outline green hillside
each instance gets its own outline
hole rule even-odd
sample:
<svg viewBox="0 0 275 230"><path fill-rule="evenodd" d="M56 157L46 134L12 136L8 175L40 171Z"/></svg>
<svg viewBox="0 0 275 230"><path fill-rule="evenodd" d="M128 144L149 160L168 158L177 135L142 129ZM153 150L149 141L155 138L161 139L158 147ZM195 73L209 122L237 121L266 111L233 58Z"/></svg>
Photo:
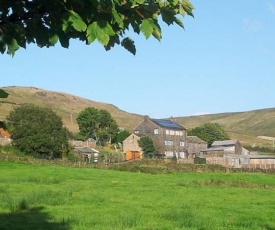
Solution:
<svg viewBox="0 0 275 230"><path fill-rule="evenodd" d="M226 113L200 116L182 117L176 118L176 121L181 124L187 128L192 128L203 124L209 122L213 122L218 123L224 127L227 132L233 133L237 133L246 135L257 136L271 136L275 137L275 108L269 108L271 109L266 109L250 111L246 112L230 113Z"/></svg>
<svg viewBox="0 0 275 230"><path fill-rule="evenodd" d="M141 115L129 113L120 109L113 105L105 103L97 102L65 93L49 91L32 87L7 87L2 88L10 94L7 99L0 99L0 121L5 119L8 114L14 107L27 103L32 103L37 105L50 107L58 113L63 119L65 126L70 130L74 132L78 131L78 126L76 120L79 112L85 108L90 106L99 109L104 109L111 113L111 114L117 122L119 126L131 131L133 129L143 120L143 116ZM255 137L260 136L271 136L275 137L275 108L271 108L269 109L265 109L245 112L225 113L196 116L180 117L175 118L176 122L189 129L199 126L208 122L216 122L223 126L227 132L229 132L231 138L234 138L250 144L256 144L260 141Z"/></svg>
<svg viewBox="0 0 275 230"><path fill-rule="evenodd" d="M79 97L65 93L49 91L32 87L3 87L4 90L9 93L9 97L6 99L0 99L0 121L5 119L11 110L17 106L28 103L37 104L35 105L51 107L57 114L61 116L65 125L70 131L74 132L78 132L78 125L76 119L80 111L87 107L94 107L98 109L104 109L111 113L114 118L117 122L119 126L124 128L128 130L131 130L143 120L143 116L126 112L121 110L113 105L105 103L97 102Z"/></svg>

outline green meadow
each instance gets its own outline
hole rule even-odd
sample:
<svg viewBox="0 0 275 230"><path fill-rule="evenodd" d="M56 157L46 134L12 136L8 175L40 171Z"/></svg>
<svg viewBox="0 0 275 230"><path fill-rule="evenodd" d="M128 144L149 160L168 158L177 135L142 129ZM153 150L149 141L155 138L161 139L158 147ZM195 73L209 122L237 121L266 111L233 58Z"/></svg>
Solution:
<svg viewBox="0 0 275 230"><path fill-rule="evenodd" d="M0 229L40 229L44 230L91 229L164 229L168 230L175 229L275 229L275 176L270 174L250 173L178 173L152 174L128 172L91 168L78 168L47 165L42 166L1 161L0 166Z"/></svg>

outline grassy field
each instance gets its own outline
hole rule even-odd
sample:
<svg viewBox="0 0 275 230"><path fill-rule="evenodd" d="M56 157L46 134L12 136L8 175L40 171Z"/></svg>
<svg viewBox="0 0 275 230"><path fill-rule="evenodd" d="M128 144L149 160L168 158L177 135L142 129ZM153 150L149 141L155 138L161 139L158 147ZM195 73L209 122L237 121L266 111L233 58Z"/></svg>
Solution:
<svg viewBox="0 0 275 230"><path fill-rule="evenodd" d="M261 174L213 173L185 173L151 174L124 172L91 168L75 168L56 166L42 166L5 162L0 162L0 229L46 229L64 230L71 229L190 229L275 229L275 180L274 175Z"/></svg>

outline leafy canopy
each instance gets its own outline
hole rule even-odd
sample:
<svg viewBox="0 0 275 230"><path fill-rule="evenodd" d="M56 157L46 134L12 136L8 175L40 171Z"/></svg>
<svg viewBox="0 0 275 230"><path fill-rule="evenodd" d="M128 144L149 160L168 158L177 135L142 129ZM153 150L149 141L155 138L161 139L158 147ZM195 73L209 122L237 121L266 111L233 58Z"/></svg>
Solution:
<svg viewBox="0 0 275 230"><path fill-rule="evenodd" d="M126 31L132 28L134 32L138 34L142 33L147 40L151 36L161 41L162 35L159 20L160 17L166 24L170 25L175 23L183 28L183 24L181 20L178 16L193 15L193 7L189 0L122 0L53 0L0 0L0 52L14 55L16 51L21 47L25 48L28 43L34 43L41 47L48 47L53 46L59 41L62 47L69 48L69 39L78 39L88 44L90 44L96 41L103 45L107 51L116 45L121 45L133 54L137 53L134 42L131 38L126 36Z"/></svg>
<svg viewBox="0 0 275 230"><path fill-rule="evenodd" d="M197 127L188 131L188 136L197 136L208 143L208 147L209 146L215 141L229 140L229 136L225 130L217 123L207 123L202 126Z"/></svg>
<svg viewBox="0 0 275 230"><path fill-rule="evenodd" d="M49 157L61 157L68 154L68 143L67 130L63 127L63 123L61 117L59 116L49 108L44 108L33 105L27 104L16 108L10 112L6 119L7 121L7 125L12 134L12 144L17 147L22 151L27 154L35 156L43 155Z"/></svg>
<svg viewBox="0 0 275 230"><path fill-rule="evenodd" d="M141 148L145 157L146 157L146 156L151 158L155 153L156 150L155 149L154 142L152 138L148 136L142 136L138 142L138 144Z"/></svg>
<svg viewBox="0 0 275 230"><path fill-rule="evenodd" d="M105 143L109 142L110 143L116 136L118 132L118 127L116 121L114 120L109 112L105 110L99 110L90 106L79 113L77 120L79 126L80 134L84 139L93 138L97 141L99 141Z"/></svg>

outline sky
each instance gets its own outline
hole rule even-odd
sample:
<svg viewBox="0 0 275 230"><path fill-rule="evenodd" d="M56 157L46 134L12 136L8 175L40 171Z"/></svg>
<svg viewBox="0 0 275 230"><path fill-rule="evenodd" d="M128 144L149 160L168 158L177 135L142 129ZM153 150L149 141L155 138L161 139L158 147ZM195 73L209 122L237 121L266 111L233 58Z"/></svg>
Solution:
<svg viewBox="0 0 275 230"><path fill-rule="evenodd" d="M51 48L39 48L34 45L30 45L25 49L19 49L13 58L6 54L0 56L0 87L9 86L30 86L48 90L67 93L100 102L112 104L125 111L149 116L153 118L161 118L232 112L238 112L275 107L275 0L240 0L236 1L220 0L203 1L197 0L190 0L195 7L194 18L187 16L183 18L184 30L176 25L168 26L161 24L163 38L160 42L153 38L146 40L144 36L129 34L135 41L137 52L135 56L119 46L106 52L104 48L96 43L88 46L78 41L71 41L69 49L62 48L58 45Z"/></svg>

